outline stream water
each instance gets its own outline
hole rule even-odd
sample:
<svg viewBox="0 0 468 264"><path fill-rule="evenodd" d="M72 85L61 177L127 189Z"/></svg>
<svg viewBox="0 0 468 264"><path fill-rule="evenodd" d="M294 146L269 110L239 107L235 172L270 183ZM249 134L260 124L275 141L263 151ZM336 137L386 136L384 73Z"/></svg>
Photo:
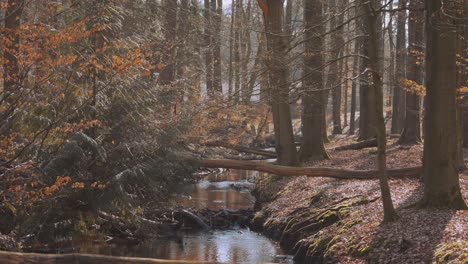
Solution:
<svg viewBox="0 0 468 264"><path fill-rule="evenodd" d="M192 231L179 231L177 238L161 238L149 240L137 245L119 244L106 243L99 240L70 241L69 248L62 248L55 253L75 252L79 253L134 257L154 258L176 260L193 260L232 263L293 263L291 256L284 255L279 246L268 238L244 228L234 227L228 230ZM259 176L258 172L254 172L238 170L232 170L226 172L208 175L196 184L188 185L176 199L177 204L185 208L220 210L236 210L253 208L256 199L249 192L254 186L255 179Z"/></svg>
<svg viewBox="0 0 468 264"><path fill-rule="evenodd" d="M184 259L213 261L231 263L292 263L292 257L284 255L278 244L259 234L246 229L235 228L230 230L190 233L184 233L181 237L183 246L172 246L173 242L167 243L168 250L164 251L170 253L162 257L168 259ZM224 209L231 210L248 209L253 207L255 203L255 199L250 192L254 187L254 183L259 174L258 172L239 170L231 170L223 173L207 175L204 179L197 183L186 187L184 194L179 197L178 201L183 207L201 209L207 208L214 210L220 210Z"/></svg>

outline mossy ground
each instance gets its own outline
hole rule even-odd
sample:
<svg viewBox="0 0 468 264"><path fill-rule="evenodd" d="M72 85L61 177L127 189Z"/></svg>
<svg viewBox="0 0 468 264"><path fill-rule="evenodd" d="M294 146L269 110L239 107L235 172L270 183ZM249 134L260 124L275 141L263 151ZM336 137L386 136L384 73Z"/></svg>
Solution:
<svg viewBox="0 0 468 264"><path fill-rule="evenodd" d="M421 183L416 179L399 179L390 181L394 203L400 217L397 221L387 224L382 223L383 216L378 181L340 180L324 178L290 177L267 176L263 178L254 193L258 198L257 207L258 211L254 219L255 227L279 242L288 253L294 254L298 263L468 263L466 250L467 244L466 230L468 226L468 211L456 211L441 209L421 209L407 207L420 199L422 191ZM464 173L461 177L462 192L467 200L468 177Z"/></svg>

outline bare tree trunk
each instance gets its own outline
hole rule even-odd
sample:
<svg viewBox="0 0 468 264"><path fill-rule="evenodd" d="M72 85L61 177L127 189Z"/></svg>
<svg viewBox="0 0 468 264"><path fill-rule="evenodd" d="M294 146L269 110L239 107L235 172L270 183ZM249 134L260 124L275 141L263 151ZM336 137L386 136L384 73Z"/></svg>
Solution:
<svg viewBox="0 0 468 264"><path fill-rule="evenodd" d="M305 46L305 51L306 57L304 63L304 73L305 77L303 81L304 91L302 97L302 127L303 139L300 151L300 159L303 161L311 159L319 159L330 158L325 150L323 133L324 117L324 89L323 74L321 70L323 62L322 52L323 50L323 38L321 37L322 9L322 4L320 0L304 1L305 39L307 39Z"/></svg>
<svg viewBox="0 0 468 264"><path fill-rule="evenodd" d="M457 126L456 130L457 144L457 164L459 172L466 170L466 165L464 161L463 138L463 96L461 96L460 91L457 90L457 97L456 114ZM456 48L457 55L456 59L457 67L457 89L462 89L464 83L463 76L465 64L462 60L464 56L463 57L464 37L464 25L460 23L457 23L457 50ZM467 2L462 10L466 12L468 9Z"/></svg>
<svg viewBox="0 0 468 264"><path fill-rule="evenodd" d="M365 0L361 0L361 3L366 5L366 19L369 35L369 55L370 69L372 73L372 77L373 83L372 87L369 91L370 97L374 99L372 106L376 116L376 129L378 145L378 162L379 179L382 197L384 212L384 222L394 221L398 217L392 202L390 189L388 183L386 161L386 140L385 125L383 109L383 93L382 68L379 62L379 50L377 46L381 44L378 37L379 31L376 29L378 18L375 10L370 3L366 4Z"/></svg>
<svg viewBox="0 0 468 264"><path fill-rule="evenodd" d="M457 139L452 135L456 128L456 95L457 75L456 56L457 36L456 27L453 17L457 16L456 12L451 7L449 1L433 0L426 0L426 30L427 34L426 47L427 101L423 165L424 193L419 205L425 207L440 206L458 209L466 209L467 207L461 193L457 164ZM440 12L443 5L445 12Z"/></svg>
<svg viewBox="0 0 468 264"><path fill-rule="evenodd" d="M348 100L349 80L349 60L350 59L346 58L341 69L343 78L344 78L343 92L344 102L343 123L344 121L343 126L346 127L348 126ZM349 42L346 46L344 54L349 56L350 52L350 44ZM349 26L348 29L349 31Z"/></svg>
<svg viewBox="0 0 468 264"><path fill-rule="evenodd" d="M293 24L292 20L294 0L287 0L286 8L285 29L286 32L285 32L288 38L288 42L289 44L292 40L293 28L292 29Z"/></svg>
<svg viewBox="0 0 468 264"><path fill-rule="evenodd" d="M252 92L250 89L249 79L249 65L251 54L251 38L250 34L251 20L251 0L249 0L246 8L245 12L243 11L242 39L242 45L243 49L242 56L242 98L243 104L250 104L251 100Z"/></svg>
<svg viewBox="0 0 468 264"><path fill-rule="evenodd" d="M421 8L423 4L421 0L410 0L409 23L409 40L408 38L409 45L407 67L407 79L412 81L419 85L423 84L423 65L419 58L424 51L424 34L423 30L424 20L424 13L416 10ZM421 120L420 98L416 91L406 91L406 111L403 131L398 143L403 144L416 144L421 142Z"/></svg>
<svg viewBox="0 0 468 264"><path fill-rule="evenodd" d="M369 60L361 57L359 65L359 74L361 75L359 79L359 97L360 107L359 130L359 140L364 140L371 139L376 137L376 120L375 111L371 111L373 110L372 103L376 100L373 98L374 94L369 92L370 88L369 81L369 74L368 70L369 64ZM361 52L359 53L364 57L369 57L369 36L368 28L364 19L357 22L359 23L358 27L362 36L359 40Z"/></svg>
<svg viewBox="0 0 468 264"><path fill-rule="evenodd" d="M241 87L240 70L241 57L240 52L240 44L241 46L240 39L241 17L241 10L242 8L240 0L235 0L235 20L234 43L234 98L236 102L240 101L240 92Z"/></svg>
<svg viewBox="0 0 468 264"><path fill-rule="evenodd" d="M262 38L262 33L257 33L259 34L257 38L258 42L258 45L254 63L250 76L248 84L249 88L248 89L250 93L253 93L255 85L256 82L259 75L263 75L262 70L262 64L264 53L264 44Z"/></svg>
<svg viewBox="0 0 468 264"><path fill-rule="evenodd" d="M352 82L351 99L351 104L350 125L349 134L354 136L355 130L356 116L357 96L358 80L360 80L356 77L359 75L359 69L360 61L359 63L360 58L357 56L359 53L359 49L361 41L357 39L357 40L354 41L354 55L356 55L353 59L353 78Z"/></svg>
<svg viewBox="0 0 468 264"><path fill-rule="evenodd" d="M341 66L342 62L337 60L330 67L327 84L331 91L332 97L332 111L333 129L332 134L334 135L342 133L341 118L341 105L342 101L341 72ZM332 59L338 59L343 53L343 43L344 43L342 26L337 31L333 33L331 42L332 50ZM330 5L331 13L336 13L336 14L332 14L331 23L331 30L334 30L337 26L341 26L343 22L344 16L341 14L336 15L338 12L339 7L336 0L332 0Z"/></svg>
<svg viewBox="0 0 468 264"><path fill-rule="evenodd" d="M398 10L397 25L397 32L396 55L396 62L397 68L394 82L393 93L392 118L392 122L391 133L398 134L402 132L404 122L405 118L405 94L403 88L402 80L406 78L405 74L406 70L405 68L406 62L406 10ZM398 4L399 9L405 8L406 4L406 0L399 0Z"/></svg>
<svg viewBox="0 0 468 264"><path fill-rule="evenodd" d="M213 89L216 94L222 95L223 91L222 86L222 72L221 49L221 42L222 28L223 22L222 24L223 10L223 0L212 0L212 9L214 28L215 28L214 35L214 43L213 54L214 52L213 60L214 58L213 67Z"/></svg>
<svg viewBox="0 0 468 264"><path fill-rule="evenodd" d="M197 62L196 65L200 67L196 67L200 69L202 68L202 62L199 62L199 58L202 58L202 54L201 50L202 46L202 38L199 36L202 36L201 31L197 23L190 23L191 29L189 32L193 32L191 38L194 43L194 57ZM197 70L193 80L192 81L192 88L190 93L190 97L192 100L199 101L201 96L201 80L200 76L202 75L202 70ZM190 8L191 18L195 21L200 21L201 16L199 15L198 0L191 0L191 4Z"/></svg>
<svg viewBox="0 0 468 264"><path fill-rule="evenodd" d="M287 65L285 64L287 55L286 51L287 45L284 33L284 10L282 0L269 0L268 2L260 1L263 12L265 23L267 38L267 44L269 55L268 68L269 70L271 95L270 102L272 110L276 144L275 148L278 156L278 163L284 165L297 165L298 161L296 148L294 142L291 116L289 102L289 90Z"/></svg>
<svg viewBox="0 0 468 264"><path fill-rule="evenodd" d="M387 109L386 116L390 116L392 114L393 98L395 82L396 70L396 50L394 40L394 28L393 26L394 14L393 12L389 14L389 20L387 26L388 39L389 55L390 55L389 59L388 68L385 68L387 73L388 82L387 89L388 98L384 101L385 109ZM393 11L394 7L393 1L388 9Z"/></svg>
<svg viewBox="0 0 468 264"><path fill-rule="evenodd" d="M234 58L234 49L235 37L236 9L236 4L235 0L233 0L231 6L231 20L230 27L229 48L229 72L228 89L228 93L230 99L233 94L233 86Z"/></svg>
<svg viewBox="0 0 468 264"><path fill-rule="evenodd" d="M230 160L223 159L219 160L201 160L202 167L209 168L216 168L237 169L259 171L284 176L297 176L320 177L327 177L341 179L376 179L380 177L380 172L373 170L347 170L331 168L298 167L281 166L265 163L261 163L253 161ZM388 175L391 177L401 178L408 177L419 177L423 168L419 167L411 167L409 168L392 169L388 170Z"/></svg>
<svg viewBox="0 0 468 264"><path fill-rule="evenodd" d="M190 19L191 15L190 10L190 0L180 0L180 6L178 16L178 28L177 33L179 38L177 42L178 50L178 57L177 61L180 66L188 64L189 57L189 53L188 49L191 43L188 36L190 32L191 23L194 23ZM178 67L178 77L183 75L182 67Z"/></svg>
<svg viewBox="0 0 468 264"><path fill-rule="evenodd" d="M177 51L176 47L177 23L177 11L178 7L176 1L165 0L163 1L164 19L164 26L165 30L164 32L165 46L165 50L162 56L162 60L164 65L164 68L160 74L160 83L164 85L168 85L174 82L176 76L177 68L176 63Z"/></svg>
<svg viewBox="0 0 468 264"><path fill-rule="evenodd" d="M468 87L468 20L465 20L464 29L464 40L462 44L462 61L466 62L462 63L461 74L462 77L461 82L462 87ZM463 104L462 116L463 120L463 130L462 134L463 140L463 146L468 148L468 101L465 94ZM465 17L468 13L468 7L464 7L464 11Z"/></svg>
<svg viewBox="0 0 468 264"><path fill-rule="evenodd" d="M330 93L330 90L326 89L325 88L322 94L323 94L323 105L322 116L323 114L322 121L322 132L323 142L325 143L329 143L330 141L328 135L328 121L327 116ZM322 4L322 15L324 20L327 21L330 19L326 16L326 14L330 14L330 5L329 1L323 1ZM326 88L328 84L327 85L329 76L329 74L324 70L322 74L325 75L322 77L323 83L324 81L323 87ZM324 24L323 28L326 32L328 30L328 26L330 22L326 22L322 21ZM323 39L323 47L328 47L329 43L327 43L327 39L325 36ZM323 54L325 61L329 59L324 55Z"/></svg>
<svg viewBox="0 0 468 264"><path fill-rule="evenodd" d="M212 48L213 40L211 27L212 25L210 0L204 0L204 27L205 49L205 64L206 68L205 72L206 84L206 90L207 94L210 98L214 96L213 78L213 52ZM169 0L173 2L173 0Z"/></svg>
<svg viewBox="0 0 468 264"><path fill-rule="evenodd" d="M269 79L269 75L267 69L266 63L267 47L266 35L264 33L260 32L259 43L259 49L261 46L261 58L260 56L261 69L263 69L259 77L260 79L260 101L264 103L268 102L267 101L268 95ZM270 126L266 125L266 130L268 130Z"/></svg>

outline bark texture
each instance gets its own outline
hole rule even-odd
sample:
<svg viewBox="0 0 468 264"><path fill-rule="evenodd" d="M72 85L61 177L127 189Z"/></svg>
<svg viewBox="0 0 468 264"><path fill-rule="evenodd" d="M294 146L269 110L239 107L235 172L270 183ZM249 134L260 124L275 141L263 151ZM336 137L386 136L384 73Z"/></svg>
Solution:
<svg viewBox="0 0 468 264"><path fill-rule="evenodd" d="M358 140L364 140L371 139L376 137L376 116L372 106L375 101L374 94L370 92L370 83L369 60L365 58L369 58L369 31L366 20L362 18L358 20L358 26L360 34L364 37L359 38L360 49L360 53L363 57L362 56L360 60L359 71L360 75L359 82L360 117L359 120L359 135ZM363 9L364 5L360 8Z"/></svg>
<svg viewBox="0 0 468 264"><path fill-rule="evenodd" d="M178 22L177 15L178 7L176 1L164 0L162 4L164 12L164 32L165 50L163 55L162 53L162 63L165 65L160 74L159 80L160 84L165 85L169 85L173 83L176 77L177 71L177 59L177 26Z"/></svg>
<svg viewBox="0 0 468 264"><path fill-rule="evenodd" d="M359 49L360 41L356 40L354 44L354 53L355 55L353 59L353 77L352 81L351 100L350 105L351 103L350 124L349 134L354 135L355 133L356 119L357 98L358 82L359 79L357 77L359 73L359 63L360 58L357 56L359 53Z"/></svg>
<svg viewBox="0 0 468 264"><path fill-rule="evenodd" d="M305 77L303 81L304 89L302 96L302 103L303 107L302 116L302 129L303 139L300 151L300 160L318 159L329 158L325 148L324 143L325 117L323 75L321 69L323 62L322 52L323 48L323 39L320 35L321 33L322 3L318 0L312 0L310 1L304 1L304 9L305 35L307 40L305 44L305 51L306 57L304 61L304 73Z"/></svg>
<svg viewBox="0 0 468 264"><path fill-rule="evenodd" d="M290 107L289 102L288 70L286 62L287 54L287 45L286 41L287 37L284 33L284 9L282 0L271 0L267 2L260 1L266 5L261 6L263 12L266 30L268 55L269 59L267 64L269 72L270 86L270 103L273 117L275 140L276 142L275 147L279 164L286 165L297 165L298 161L296 148L294 142Z"/></svg>
<svg viewBox="0 0 468 264"><path fill-rule="evenodd" d="M397 217L397 214L393 206L387 175L386 156L386 140L385 125L383 109L383 93L382 68L379 59L379 52L378 45L380 45L378 34L377 26L380 25L376 12L378 5L365 4L365 0L361 0L366 8L366 19L369 35L369 55L370 69L372 73L372 78L373 84L369 91L369 95L374 98L374 99L371 111L374 111L376 119L376 127L377 145L378 152L377 159L378 173L384 212L384 222L394 221Z"/></svg>
<svg viewBox="0 0 468 264"><path fill-rule="evenodd" d="M424 22L424 17L423 12L416 10L421 8L423 4L421 0L410 0L409 23L409 47L407 67L407 79L421 85L423 84L423 66L421 55L424 51L424 32L423 28ZM421 115L420 98L416 91L406 91L406 111L403 131L398 143L403 144L415 144L421 142Z"/></svg>
<svg viewBox="0 0 468 264"><path fill-rule="evenodd" d="M214 97L213 74L213 53L212 48L213 40L211 26L212 26L211 22L212 18L211 11L211 5L210 0L204 0L204 24L205 58L205 73L206 89L208 97ZM176 1L170 0L172 3Z"/></svg>
<svg viewBox="0 0 468 264"><path fill-rule="evenodd" d="M453 135L456 130L456 94L457 74L456 57L457 37L454 10L444 9L444 13L440 12L442 5L449 6L448 1L435 0L426 2L426 30L427 34L426 43L426 70L427 76L426 117L423 165L424 195L419 205L426 207L447 207L457 209L467 208L460 190L457 162L457 139Z"/></svg>
<svg viewBox="0 0 468 264"><path fill-rule="evenodd" d="M397 14L397 30L396 53L396 71L393 90L392 113L392 122L391 133L398 134L402 132L404 122L405 118L405 94L401 80L406 78L406 58L407 54L406 49L406 10L400 10ZM399 0L398 5L399 9L402 9L406 7L406 0Z"/></svg>
<svg viewBox="0 0 468 264"><path fill-rule="evenodd" d="M221 49L221 38L222 32L223 0L212 0L213 19L215 30L214 35L213 64L213 89L216 94L222 94L223 90L222 89L222 72Z"/></svg>
<svg viewBox="0 0 468 264"><path fill-rule="evenodd" d="M343 53L344 38L343 37L343 29L342 24L345 16L339 14L338 8L340 8L340 5L337 5L338 1L334 0L330 2L330 8L333 13L331 20L331 30L336 30L332 36L332 58L330 59L337 60L330 67L328 78L329 89L331 90L332 100L332 113L333 127L332 134L334 135L342 133L341 118L341 105L342 101L341 82L341 66L342 62L339 59Z"/></svg>

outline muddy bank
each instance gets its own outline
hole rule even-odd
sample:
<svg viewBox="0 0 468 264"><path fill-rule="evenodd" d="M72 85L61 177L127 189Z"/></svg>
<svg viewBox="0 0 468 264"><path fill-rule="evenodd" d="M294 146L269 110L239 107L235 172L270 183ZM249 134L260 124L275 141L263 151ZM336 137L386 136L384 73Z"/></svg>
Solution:
<svg viewBox="0 0 468 264"><path fill-rule="evenodd" d="M381 223L382 211L378 181L341 180L299 177L293 179L284 177L269 176L261 179L253 193L257 199L256 207L257 211L252 221L251 228L279 242L287 254L292 254L297 263L443 263L466 263L467 259L465 250L468 245L466 234L463 228L468 222L465 211L455 211L440 209L431 209L421 210L409 207L421 197L421 186L418 180L410 179L398 179L390 181L394 202L400 216L398 221L385 225ZM467 176L462 174L461 179L465 198L468 193L466 188Z"/></svg>

